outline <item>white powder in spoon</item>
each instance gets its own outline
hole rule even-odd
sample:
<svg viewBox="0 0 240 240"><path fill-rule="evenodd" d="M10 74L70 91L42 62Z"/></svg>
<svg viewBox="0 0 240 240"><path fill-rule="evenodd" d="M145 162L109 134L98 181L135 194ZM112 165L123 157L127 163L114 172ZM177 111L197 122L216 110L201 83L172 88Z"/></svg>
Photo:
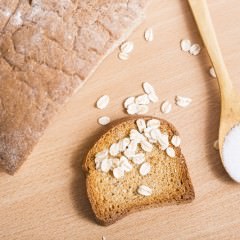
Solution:
<svg viewBox="0 0 240 240"><path fill-rule="evenodd" d="M224 140L222 151L223 162L226 170L231 177L231 178L240 183L240 123L232 128L226 136Z"/></svg>

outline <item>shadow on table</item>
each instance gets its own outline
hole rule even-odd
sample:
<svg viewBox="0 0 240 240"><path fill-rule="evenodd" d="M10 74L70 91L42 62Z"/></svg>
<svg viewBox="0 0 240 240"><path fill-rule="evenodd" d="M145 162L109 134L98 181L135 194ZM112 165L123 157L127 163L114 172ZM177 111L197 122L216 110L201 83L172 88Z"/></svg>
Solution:
<svg viewBox="0 0 240 240"><path fill-rule="evenodd" d="M92 135L87 139L85 140L83 145L79 146L79 151L74 154L72 161L72 168L74 172L74 177L72 182L71 191L73 202L75 208L79 214L90 222L96 223L95 218L95 217L92 210L87 196L86 185L86 181L82 168L82 162L85 157L87 153L99 137L105 132L106 132L106 129L102 129L98 131L97 130L96 134Z"/></svg>
<svg viewBox="0 0 240 240"><path fill-rule="evenodd" d="M198 58L200 66L202 66L201 70L204 77L205 81L207 81L206 85L207 89L207 94L209 97L208 105L206 110L207 112L207 123L206 128L202 130L205 131L205 143L207 143L205 148L206 152L207 160L212 171L217 178L222 181L228 183L232 183L234 182L230 179L223 166L220 157L219 152L213 149L213 141L218 138L218 134L220 114L220 96L218 86L217 79L212 78L209 76L208 69L212 64L209 58L206 48L202 48L201 53ZM183 10L186 23L189 29L196 29L196 31L189 31L190 36L187 36L191 39L189 40L193 39L201 44L201 46L204 46L200 34L197 29L197 25L196 24L189 5L188 5L187 1L182 1L181 6Z"/></svg>

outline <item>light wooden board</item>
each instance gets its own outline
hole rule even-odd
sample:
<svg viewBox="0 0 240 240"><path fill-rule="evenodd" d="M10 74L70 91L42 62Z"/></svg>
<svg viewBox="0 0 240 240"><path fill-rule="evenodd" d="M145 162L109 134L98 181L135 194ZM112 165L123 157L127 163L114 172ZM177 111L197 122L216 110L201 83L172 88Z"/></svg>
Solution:
<svg viewBox="0 0 240 240"><path fill-rule="evenodd" d="M62 108L29 158L18 173L13 177L0 172L0 239L5 240L74 239L100 240L104 235L107 240L128 239L239 239L240 229L240 186L231 181L224 171L219 158L218 152L213 149L212 144L217 137L219 118L219 97L217 81L208 75L208 69L210 65L205 48L199 56L194 57L180 51L179 42L181 38L188 38L195 42L202 44L197 30L188 6L185 0L154 0L149 7L146 20L130 38L135 44L135 49L129 60L125 62L117 60L117 51L108 57L82 89ZM193 100L192 106L183 110L174 105L171 114L164 115L160 113L160 103L151 105L150 115L159 116L172 122L179 130L183 140L182 149L186 157L196 194L196 198L193 203L182 206L173 206L147 210L130 215L112 226L103 227L96 224L85 193L84 178L81 169L81 163L83 154L91 145L95 138L105 128L97 125L97 118L103 115L108 115L113 120L126 116L123 111L122 102L126 97L142 93L141 85L143 81L149 81L154 85L161 100L168 99L173 102L176 94L190 96ZM239 76L240 72L239 64L240 60L240 4L238 0L209 0L209 5L218 37L229 72L236 86L240 86ZM107 109L101 111L93 107L96 99L103 94L110 94L111 102ZM146 43L143 38L144 29L149 26L153 26L155 34L155 40L151 43Z"/></svg>

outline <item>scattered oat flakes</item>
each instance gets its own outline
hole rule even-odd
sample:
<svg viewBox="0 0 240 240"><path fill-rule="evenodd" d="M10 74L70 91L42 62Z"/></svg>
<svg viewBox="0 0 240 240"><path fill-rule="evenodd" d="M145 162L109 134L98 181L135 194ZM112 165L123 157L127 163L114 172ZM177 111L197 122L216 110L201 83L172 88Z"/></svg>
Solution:
<svg viewBox="0 0 240 240"><path fill-rule="evenodd" d="M102 109L106 108L109 103L110 99L108 95L104 95L98 99L96 103L97 108Z"/></svg>
<svg viewBox="0 0 240 240"><path fill-rule="evenodd" d="M192 100L191 98L180 96L176 96L175 101L176 101L176 105L180 106L178 107L184 107L182 108L189 106L191 104Z"/></svg>
<svg viewBox="0 0 240 240"><path fill-rule="evenodd" d="M172 108L172 104L167 100L163 102L161 106L161 109L162 113L166 114L171 112Z"/></svg>
<svg viewBox="0 0 240 240"><path fill-rule="evenodd" d="M150 83L146 82L143 83L143 88L145 92L145 93L149 95L151 93L155 93L155 89L154 88Z"/></svg>
<svg viewBox="0 0 240 240"><path fill-rule="evenodd" d="M149 107L146 105L139 105L137 114L142 115L146 114L149 110Z"/></svg>
<svg viewBox="0 0 240 240"><path fill-rule="evenodd" d="M154 103L158 102L159 100L159 99L155 92L153 92L148 95L150 101Z"/></svg>
<svg viewBox="0 0 240 240"><path fill-rule="evenodd" d="M153 29L151 28L147 28L144 33L145 40L149 42L152 42L154 38Z"/></svg>
<svg viewBox="0 0 240 240"><path fill-rule="evenodd" d="M140 105L146 105L150 103L150 102L149 98L147 94L142 94L144 95L137 96L135 100L136 103Z"/></svg>
<svg viewBox="0 0 240 240"><path fill-rule="evenodd" d="M124 102L124 107L126 108L131 104L135 103L135 97L128 97Z"/></svg>
<svg viewBox="0 0 240 240"><path fill-rule="evenodd" d="M128 54L132 52L134 48L134 46L133 42L129 41L127 41L123 43L120 45L120 50L123 54L124 53Z"/></svg>
<svg viewBox="0 0 240 240"><path fill-rule="evenodd" d="M191 41L187 39L183 39L183 41L182 39L180 43L181 49L182 51L187 52L190 50L191 46Z"/></svg>
<svg viewBox="0 0 240 240"><path fill-rule="evenodd" d="M127 113L131 115L137 114L139 110L139 105L135 103L131 103L133 104L128 105L127 109Z"/></svg>
<svg viewBox="0 0 240 240"><path fill-rule="evenodd" d="M191 54L195 56L199 54L201 50L201 48L199 44L193 44L190 49L189 52Z"/></svg>
<svg viewBox="0 0 240 240"><path fill-rule="evenodd" d="M121 52L118 54L118 58L121 60L128 60L129 56L128 54L124 52Z"/></svg>
<svg viewBox="0 0 240 240"><path fill-rule="evenodd" d="M98 121L99 124L104 126L105 125L109 124L110 122L110 118L107 116L103 116L99 118Z"/></svg>
<svg viewBox="0 0 240 240"><path fill-rule="evenodd" d="M132 115L136 114L141 115L146 114L149 110L148 104L151 102L157 102L158 100L158 98L152 85L147 82L144 82L143 84L143 88L145 92L146 93L135 97L129 97L126 99L125 100L123 104L125 109L128 114Z"/></svg>
<svg viewBox="0 0 240 240"><path fill-rule="evenodd" d="M217 77L215 71L215 70L212 66L209 70L209 73L211 77L216 78Z"/></svg>

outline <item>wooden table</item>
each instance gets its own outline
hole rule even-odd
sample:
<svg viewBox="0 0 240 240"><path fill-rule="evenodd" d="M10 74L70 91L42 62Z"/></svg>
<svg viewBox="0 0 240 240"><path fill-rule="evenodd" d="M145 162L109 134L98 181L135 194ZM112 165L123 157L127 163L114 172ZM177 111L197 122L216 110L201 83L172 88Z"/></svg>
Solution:
<svg viewBox="0 0 240 240"><path fill-rule="evenodd" d="M213 149L213 141L217 138L219 119L219 97L217 80L209 76L208 70L211 65L204 47L199 56L192 56L180 50L179 43L182 38L189 38L193 42L202 44L201 40L189 8L185 0L154 0L148 9L146 20L130 38L135 44L135 49L128 61L120 61L117 57L118 50L108 57L82 89L65 105L56 117L29 158L18 173L13 177L0 172L0 240L29 240L65 239L98 240L105 236L107 240L126 239L185 239L239 239L240 227L240 186L229 179L223 168L217 151ZM190 96L193 100L192 105L184 110L174 105L171 114L163 115L160 111L160 103L151 105L150 115L159 116L173 122L180 132L183 140L182 148L186 157L196 194L196 198L193 203L181 206L174 206L147 210L133 214L108 227L103 227L96 224L90 207L86 197L84 179L81 169L82 156L92 143L96 135L105 129L97 124L97 118L103 115L108 115L113 120L126 116L122 107L122 102L126 97L142 93L141 85L143 81L148 81L154 85L161 100L168 99L173 102L176 95ZM226 63L233 81L239 88L240 64L240 5L238 0L209 0L209 5L213 20ZM98 95L109 94L112 101L106 110L99 110L93 107ZM156 39L151 43L144 42L143 35L145 28L153 25Z"/></svg>

